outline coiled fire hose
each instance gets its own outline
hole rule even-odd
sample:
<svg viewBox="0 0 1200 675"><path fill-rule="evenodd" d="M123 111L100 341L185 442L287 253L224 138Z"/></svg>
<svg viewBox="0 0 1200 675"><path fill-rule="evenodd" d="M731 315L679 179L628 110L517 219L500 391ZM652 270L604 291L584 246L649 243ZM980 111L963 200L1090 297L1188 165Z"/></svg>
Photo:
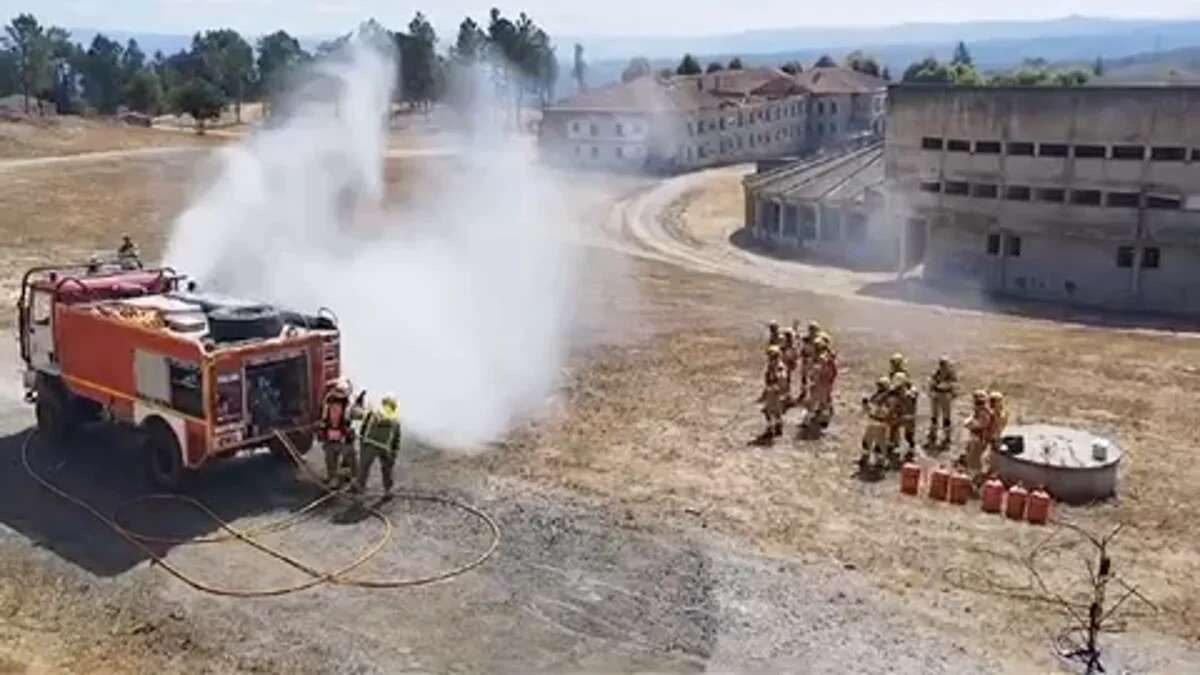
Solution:
<svg viewBox="0 0 1200 675"><path fill-rule="evenodd" d="M37 432L30 432L22 442L21 457L25 470L35 481L50 492L82 509L107 526L172 576L195 590L215 595L240 598L274 597L299 592L324 584L378 589L416 587L442 582L467 573L485 563L498 549L501 537L500 527L491 516L477 507L447 497L407 492L395 493L392 498L399 500L440 504L466 512L484 523L491 535L490 543L483 552L468 562L436 573L408 578L357 578L349 575L376 556L391 539L395 525L378 508L362 505L366 512L383 525L383 533L366 551L349 563L334 570L323 570L257 541L254 536L286 530L311 515L318 507L343 494L346 490L327 490L319 497L287 517L246 530L237 529L197 499L183 495L159 494L136 498L119 506L111 517L106 515L84 500L55 485L34 470L29 459L31 446ZM151 544L178 546L235 542L243 543L308 576L306 581L291 585L264 589L242 589L222 587L194 578L151 548ZM223 533L202 538L180 539L147 535L134 531L121 524L119 517L127 508L150 501L183 503L200 512L213 521ZM320 485L321 481L306 464L285 435L277 432L276 436L296 464ZM364 496L382 496L382 493L368 493Z"/></svg>

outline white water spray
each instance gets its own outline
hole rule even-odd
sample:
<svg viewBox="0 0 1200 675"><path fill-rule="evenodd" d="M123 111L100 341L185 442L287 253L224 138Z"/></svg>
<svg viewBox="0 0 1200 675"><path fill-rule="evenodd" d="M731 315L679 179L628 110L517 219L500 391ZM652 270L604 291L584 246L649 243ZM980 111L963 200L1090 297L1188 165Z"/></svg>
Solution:
<svg viewBox="0 0 1200 675"><path fill-rule="evenodd" d="M558 234L569 211L523 155L500 148L470 149L432 194L421 195L424 208L385 206L384 170L394 66L392 60L368 47L352 46L344 59L326 62L315 68L315 79L337 99L297 101L283 123L222 150L216 179L177 220L165 262L194 276L202 287L310 311L329 306L342 321L344 369L357 388L367 388L374 399L386 391L396 394L407 427L425 440L446 446L476 445L492 440L544 405L565 360L571 315L576 250Z"/></svg>

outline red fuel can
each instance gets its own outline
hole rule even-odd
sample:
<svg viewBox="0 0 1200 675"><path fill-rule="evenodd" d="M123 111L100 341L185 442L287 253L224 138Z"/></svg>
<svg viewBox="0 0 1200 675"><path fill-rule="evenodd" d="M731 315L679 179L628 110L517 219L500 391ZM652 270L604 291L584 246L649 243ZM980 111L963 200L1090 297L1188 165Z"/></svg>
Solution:
<svg viewBox="0 0 1200 675"><path fill-rule="evenodd" d="M972 488L971 480L969 476L960 472L956 472L949 478L949 500L952 504L963 505L967 503L970 497Z"/></svg>
<svg viewBox="0 0 1200 675"><path fill-rule="evenodd" d="M930 482L928 496L931 500L943 501L947 500L950 476L950 472L945 467L939 467L932 472Z"/></svg>
<svg viewBox="0 0 1200 675"><path fill-rule="evenodd" d="M1052 502L1051 496L1042 488L1038 488L1031 492L1028 499L1026 518L1030 524L1045 524L1049 518Z"/></svg>
<svg viewBox="0 0 1200 675"><path fill-rule="evenodd" d="M1001 512L1003 506L1004 496L1006 491L1002 482L997 478L993 477L984 483L981 493L981 505L984 512L997 514Z"/></svg>
<svg viewBox="0 0 1200 675"><path fill-rule="evenodd" d="M920 466L914 463L907 463L900 469L900 489L902 493L910 495L918 495L921 476L921 470Z"/></svg>
<svg viewBox="0 0 1200 675"><path fill-rule="evenodd" d="M1028 494L1027 490L1020 484L1016 484L1009 489L1007 498L1005 511L1008 518L1016 520L1020 520L1024 519L1026 505Z"/></svg>

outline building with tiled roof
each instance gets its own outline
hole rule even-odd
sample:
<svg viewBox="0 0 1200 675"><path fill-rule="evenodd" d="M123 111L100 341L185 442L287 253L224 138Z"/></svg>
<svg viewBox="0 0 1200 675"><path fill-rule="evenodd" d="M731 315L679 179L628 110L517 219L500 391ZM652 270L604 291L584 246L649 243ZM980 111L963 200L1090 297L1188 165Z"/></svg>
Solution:
<svg viewBox="0 0 1200 675"><path fill-rule="evenodd" d="M839 68L818 69L823 76L808 78L822 89L815 95L803 79L773 68L755 68L686 76L650 76L579 93L546 109L539 138L543 157L553 164L627 170L682 171L713 165L799 155L823 146L839 144L852 137L882 133L883 98L887 89L872 90L873 79Z"/></svg>

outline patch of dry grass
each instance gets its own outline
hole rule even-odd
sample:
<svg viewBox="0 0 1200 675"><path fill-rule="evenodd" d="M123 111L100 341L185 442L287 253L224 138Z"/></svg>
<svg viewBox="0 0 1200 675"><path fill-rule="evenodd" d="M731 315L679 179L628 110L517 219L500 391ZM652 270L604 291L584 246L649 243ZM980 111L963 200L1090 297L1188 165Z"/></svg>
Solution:
<svg viewBox="0 0 1200 675"><path fill-rule="evenodd" d="M0 120L0 159L27 159L43 157L75 155L94 152L125 150L152 147L189 146L196 145L211 146L222 141L212 137L201 137L188 133L168 132L136 127L113 121L84 119L73 117L62 117L43 120L20 121Z"/></svg>

